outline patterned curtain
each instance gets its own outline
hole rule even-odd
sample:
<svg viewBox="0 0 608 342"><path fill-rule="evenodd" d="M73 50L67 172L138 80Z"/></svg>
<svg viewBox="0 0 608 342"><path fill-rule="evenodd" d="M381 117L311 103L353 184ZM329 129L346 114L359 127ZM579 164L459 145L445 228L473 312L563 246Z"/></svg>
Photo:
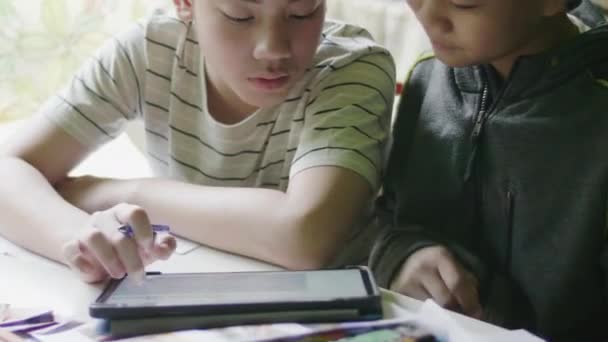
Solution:
<svg viewBox="0 0 608 342"><path fill-rule="evenodd" d="M168 8L172 5L170 0L0 0L0 122L24 117L35 112L43 101L62 87L83 61L88 57L109 37L135 20L160 7Z"/></svg>
<svg viewBox="0 0 608 342"><path fill-rule="evenodd" d="M0 0L0 122L25 117L35 112L42 102L64 85L82 62L105 40L137 19L159 9L167 10L172 7L172 0ZM397 62L399 77L403 76L409 65L421 51L429 47L424 34L402 0L328 0L328 17L358 23L369 29L378 41L386 45L393 53ZM607 9L608 0L591 0Z"/></svg>

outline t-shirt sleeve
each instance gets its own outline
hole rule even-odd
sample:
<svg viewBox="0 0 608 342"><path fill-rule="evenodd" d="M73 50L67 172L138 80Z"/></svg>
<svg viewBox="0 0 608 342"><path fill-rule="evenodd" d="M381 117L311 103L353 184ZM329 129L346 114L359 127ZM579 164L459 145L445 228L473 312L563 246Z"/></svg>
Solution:
<svg viewBox="0 0 608 342"><path fill-rule="evenodd" d="M332 66L325 77L312 89L310 100L306 105L304 127L290 172L290 177L305 169L318 166L333 166L342 167L353 171L367 180L374 191L378 188L382 173L385 145L389 129L395 88L395 68L393 58L384 50L379 48L340 67Z"/></svg>
<svg viewBox="0 0 608 342"><path fill-rule="evenodd" d="M42 106L38 114L47 118L86 146L94 148L114 138L120 134L127 121L132 120L139 116L142 111L142 94L144 78L146 67L144 26L138 22L122 33L107 40L94 56L88 59L76 73L65 87Z"/></svg>

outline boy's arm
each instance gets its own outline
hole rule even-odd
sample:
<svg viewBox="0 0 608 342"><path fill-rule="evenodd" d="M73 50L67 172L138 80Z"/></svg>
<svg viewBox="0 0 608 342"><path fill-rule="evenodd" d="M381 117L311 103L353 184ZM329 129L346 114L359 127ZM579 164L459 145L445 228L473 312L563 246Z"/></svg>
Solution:
<svg viewBox="0 0 608 342"><path fill-rule="evenodd" d="M130 272L141 268L141 261L152 261L156 257L167 257L172 251L174 239L163 237L155 240L154 245L145 243L145 249L150 257L143 260L136 253L138 248L153 236L143 210L130 206L118 205L98 215L91 215L65 201L56 191L57 184L64 180L68 173L96 147L118 135L123 123L137 116L139 80L146 70L143 61L143 26L134 25L131 29L110 40L91 58L82 67L63 90L48 100L31 120L23 124L19 131L0 145L0 174L6 181L0 184L0 234L28 249L69 265L83 272L83 280L92 281L104 279L109 273L116 275L125 269ZM126 239L116 229L120 224L134 224L135 239ZM65 246L71 244L73 258L66 257ZM117 257L125 262L115 263ZM167 248L160 245L168 242ZM108 218L100 222L98 218Z"/></svg>
<svg viewBox="0 0 608 342"><path fill-rule="evenodd" d="M421 274L429 268L439 268L439 264L451 264L451 268L466 276L460 278L446 285L451 290L458 287L466 290L454 291L463 302L465 298L470 298L472 292L476 292L477 300L483 307L484 319L497 323L510 324L524 318L530 311L522 294L508 277L488 268L484 261L470 249L465 242L472 232L468 230L454 231L458 227L452 227L448 236L441 232L446 229L438 229L432 226L404 222L399 213L398 194L408 190L401 187L398 180L406 173L404 159L409 147L407 129L416 125L411 123L411 117L401 121L398 116L393 133L394 137L390 153L396 157L390 158L384 183L383 195L377 202L377 209L379 224L383 229L374 246L370 259L370 264L379 285L388 288L392 286L408 295L414 295L404 290L403 282L412 283L424 283L430 287L436 286L437 278L430 280ZM470 284L461 285L460 280L468 278L468 274L472 275L476 290L470 290ZM424 293L416 298L422 299L431 297L441 303L441 297L450 297L445 295L434 296L430 293ZM431 255L425 251L437 247L444 247L448 252ZM444 300L446 304L457 299L452 297ZM477 315L476 310L472 309L469 315ZM415 255L417 260L406 265ZM474 302L466 305L475 309Z"/></svg>
<svg viewBox="0 0 608 342"><path fill-rule="evenodd" d="M0 146L0 177L6 180L0 183L0 210L0 235L27 249L70 266L87 282L94 282L106 279L109 275L119 278L126 273L143 275L143 264L152 262L159 258L167 258L175 249L175 239L167 235L154 239L145 211L134 206L120 204L103 211L97 211L92 215L72 205L59 195L55 188L72 168L88 154L90 150L42 116L36 116L26 123L23 128ZM124 235L115 228L129 223L135 232L133 238ZM147 253L145 257L136 253L141 250Z"/></svg>
<svg viewBox="0 0 608 342"><path fill-rule="evenodd" d="M409 288L422 295L422 299L430 297L442 297L444 303L454 302L455 298L445 298L455 294L459 297L459 304L468 306L471 312L464 313L476 315L475 300L471 299L474 293L479 303L487 300L488 307L484 307L484 311L502 311L501 309L493 310L500 298L509 298L511 284L503 277L496 274L489 274L485 264L466 244L470 231L454 231L457 227L452 227L448 236L443 233L444 229L404 221L399 215L399 195L406 190L399 180L407 174L407 160L417 125L418 117L415 112L424 96L427 76L414 77L423 68L432 67L432 63L422 63L433 56L424 53L418 60L408 75L397 118L394 125L387 173L384 181L383 196L377 201L377 210L380 226L384 228L373 249L370 259L370 264L380 286L390 288L392 284L396 289L408 294L404 289ZM441 273L442 265L449 265L443 268L442 280L431 273ZM448 289L437 286L437 281L442 281ZM424 291L419 291L422 285L428 285ZM452 294L444 295L452 289ZM477 289L470 289L472 284ZM422 272L427 275L421 277ZM436 296L429 292L435 292ZM452 276L456 273L461 275Z"/></svg>
<svg viewBox="0 0 608 342"><path fill-rule="evenodd" d="M388 288L391 283L403 264L409 256L421 249L433 246L442 246L446 248L455 256L456 260L464 265L466 269L473 273L479 281L487 279L487 272L484 265L478 257L456 242L452 241L448 241L432 232L428 227L424 227L419 225L407 224L396 225L383 220L381 224L384 228L377 240L372 251L370 259L370 265L374 271L378 284Z"/></svg>
<svg viewBox="0 0 608 342"><path fill-rule="evenodd" d="M430 247L444 247L449 252L440 254L447 254L458 270L461 264L464 269L462 273L465 277L454 282L453 288L462 287L454 292L458 298L440 298L446 296L435 296L431 293L426 293L426 297L431 297L440 304L463 301L463 298L470 298L470 293L474 293L478 296L477 300L481 306L482 311L477 313L475 309L469 312L464 307L456 308L464 313L483 320L506 327L519 328L533 321L533 312L529 302L520 288L507 276L495 270L489 270L481 259L458 243L433 234L431 229L417 225L404 225L398 226L385 222L386 228L378 239L372 251L370 259L370 264L379 285L388 288L392 286L399 291L397 280L403 280L403 274L408 268L406 264L411 258L418 257ZM468 272L474 276L473 284L478 288L474 291L467 290L467 284L458 283L458 281L466 280ZM413 272L415 277L426 271L424 265ZM604 264L608 270L608 253L604 253ZM424 276L414 281L425 281ZM406 295L414 296L414 294L405 292ZM467 304L471 307L475 308L475 305ZM417 260L414 264L420 264Z"/></svg>
<svg viewBox="0 0 608 342"><path fill-rule="evenodd" d="M423 234L416 233L421 231L422 227L413 225L406 227L397 227L390 225L381 224L384 228L375 243L370 256L370 266L374 273L375 279L379 286L389 288L393 280L397 275L403 264L409 256L417 250L421 248L437 245L438 243L421 235Z"/></svg>
<svg viewBox="0 0 608 342"><path fill-rule="evenodd" d="M41 117L36 117L25 123L25 128L0 145L0 176L4 181L0 182L0 198L3 198L0 207L0 234L24 247L56 260L63 260L60 247L74 234L74 227L83 226L89 215L63 200L53 189L52 184L63 178L69 170L87 155L86 149Z"/></svg>
<svg viewBox="0 0 608 342"><path fill-rule="evenodd" d="M421 226L411 225L400 229L390 228L383 234L374 247L370 261L370 265L380 286L396 291L420 300L432 299L439 305L476 318L482 318L479 290L479 276L470 271L459 259L454 250L427 235Z"/></svg>
<svg viewBox="0 0 608 342"><path fill-rule="evenodd" d="M258 188L214 187L195 185L167 179L111 180L100 180L95 184L90 184L80 191L68 190L72 193L89 192L84 197L91 203L107 203L107 208L117 201L122 201L143 207L150 215L152 221L170 225L177 234L216 248L259 259L292 269L309 269L322 267L330 262L349 236L351 228L371 198L372 192L368 183L364 178L347 169L327 166L311 168L300 172L293 177L286 192ZM75 204L82 207L86 206L85 201Z"/></svg>
<svg viewBox="0 0 608 342"><path fill-rule="evenodd" d="M399 218L399 199L401 194L407 191L401 181L407 173L407 161L418 125L419 109L427 91L427 81L434 64L434 55L430 53L423 53L417 59L408 73L404 82L405 86L402 93L389 144L389 155L383 185L383 196L376 202L376 207L380 226L385 227L383 233L377 240L370 261L380 286L388 287L401 266L411 254L422 248L437 245L446 245L457 258L465 263L478 278L483 278L483 267L476 257L458 244L448 241L432 227L417 225L406 222ZM451 236L462 236L469 232L456 232Z"/></svg>

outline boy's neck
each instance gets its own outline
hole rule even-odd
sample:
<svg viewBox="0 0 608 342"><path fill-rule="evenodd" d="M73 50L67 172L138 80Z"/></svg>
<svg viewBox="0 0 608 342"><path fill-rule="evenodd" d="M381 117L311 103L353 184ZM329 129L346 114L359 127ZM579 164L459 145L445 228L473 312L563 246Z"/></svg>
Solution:
<svg viewBox="0 0 608 342"><path fill-rule="evenodd" d="M212 117L217 121L223 124L230 125L237 124L244 120L258 110L258 108L247 104L242 101L237 101L237 96L235 93L228 89L223 92L219 89L207 78L206 80L207 92L207 109ZM233 94L232 98L227 97L226 94Z"/></svg>
<svg viewBox="0 0 608 342"><path fill-rule="evenodd" d="M538 54L553 48L568 40L579 33L578 29L575 24L570 21L566 14L562 16L546 19L546 23L543 30L538 31L535 37L529 40L526 44L516 51L490 63L497 71L503 80L506 80L509 76L517 59L522 56L533 55Z"/></svg>

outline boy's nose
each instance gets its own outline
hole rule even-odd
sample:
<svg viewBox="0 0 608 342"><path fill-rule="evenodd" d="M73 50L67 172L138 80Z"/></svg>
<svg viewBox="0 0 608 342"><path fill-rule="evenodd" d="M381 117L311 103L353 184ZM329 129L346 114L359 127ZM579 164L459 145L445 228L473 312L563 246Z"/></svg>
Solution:
<svg viewBox="0 0 608 342"><path fill-rule="evenodd" d="M258 33L254 53L254 58L260 60L279 60L291 57L291 44L289 36L289 29L286 25L278 23L272 23L264 26Z"/></svg>

